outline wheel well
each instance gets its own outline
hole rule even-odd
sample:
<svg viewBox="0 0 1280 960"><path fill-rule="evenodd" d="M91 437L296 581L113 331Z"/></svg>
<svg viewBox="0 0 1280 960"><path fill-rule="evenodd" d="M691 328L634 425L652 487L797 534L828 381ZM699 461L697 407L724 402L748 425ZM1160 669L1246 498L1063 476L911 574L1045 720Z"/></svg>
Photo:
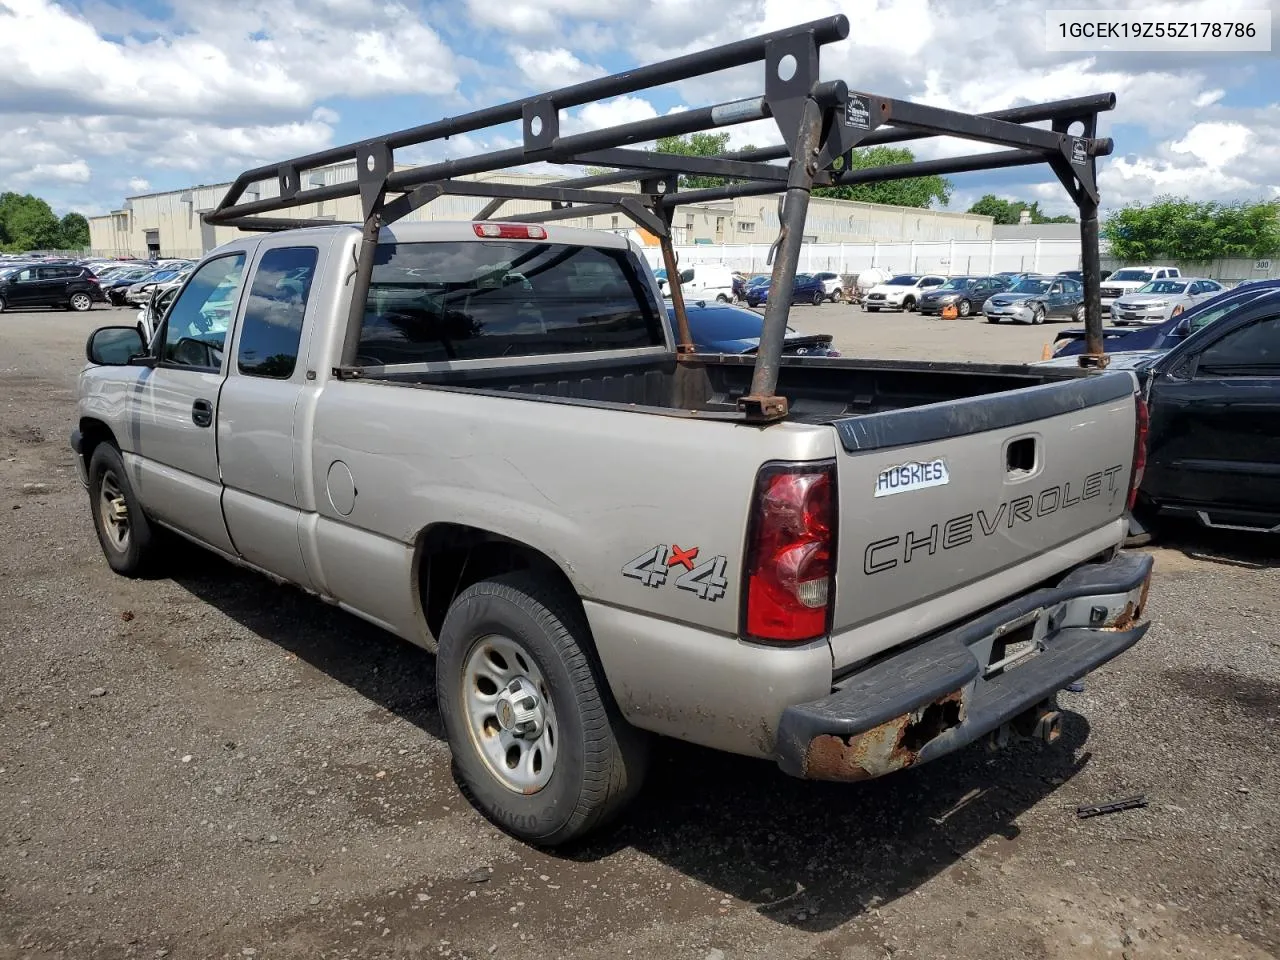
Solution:
<svg viewBox="0 0 1280 960"><path fill-rule="evenodd" d="M557 563L539 550L521 542L492 532L462 524L440 523L427 528L419 535L416 567L420 600L427 625L433 636L438 636L448 609L456 595L472 584L502 574L518 570L538 571L580 606L577 590Z"/></svg>
<svg viewBox="0 0 1280 960"><path fill-rule="evenodd" d="M90 462L94 451L98 445L105 442L119 449L119 445L110 428L101 421L89 418L81 418L79 425L79 430L81 439L80 453L86 465Z"/></svg>

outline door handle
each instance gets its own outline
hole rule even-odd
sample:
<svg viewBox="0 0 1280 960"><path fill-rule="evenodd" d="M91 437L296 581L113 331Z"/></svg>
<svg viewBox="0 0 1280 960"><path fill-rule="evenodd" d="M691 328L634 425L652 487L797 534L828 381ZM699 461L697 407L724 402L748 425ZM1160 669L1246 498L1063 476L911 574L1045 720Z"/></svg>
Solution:
<svg viewBox="0 0 1280 960"><path fill-rule="evenodd" d="M192 411L192 420L198 427L209 427L213 419L213 405L209 400L203 399L197 399L193 402Z"/></svg>

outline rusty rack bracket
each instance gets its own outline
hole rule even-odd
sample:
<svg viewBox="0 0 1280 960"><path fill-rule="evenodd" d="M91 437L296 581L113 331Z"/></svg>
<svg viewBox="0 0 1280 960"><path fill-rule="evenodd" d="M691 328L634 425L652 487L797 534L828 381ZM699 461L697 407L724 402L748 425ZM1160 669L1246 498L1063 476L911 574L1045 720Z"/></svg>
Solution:
<svg viewBox="0 0 1280 960"><path fill-rule="evenodd" d="M692 352L670 225L674 206L782 193L771 289L789 290L796 274L810 194L814 188L1047 163L1080 209L1088 348L1081 364L1104 367L1100 315L1096 160L1113 152L1111 140L1096 137L1098 113L1115 108L1114 94L1103 94L972 115L849 89L842 80L820 80L822 47L849 37L849 19L837 15L529 97L245 171L236 178L217 207L202 217L208 224L250 230L278 230L324 223L315 215L293 218L267 215L345 197L359 197L361 237L355 265L343 370L356 369L354 352L381 230L442 196L467 196L487 200L475 218L547 222L618 212L659 239L677 320L680 357ZM763 68L763 94L585 132L565 134L563 110L754 64ZM789 309L786 297L768 299L750 392L738 402L741 417L768 423L786 416L787 399L777 395L781 353ZM772 119L783 143L711 157L686 157L635 148L658 139ZM860 169L854 163L857 148L946 136L1006 147L1003 151ZM395 151L518 123L517 146L413 166L396 165ZM475 177L536 162L616 168L549 184L504 183ZM517 216L497 217L508 200L549 204L547 209ZM355 165L355 178L333 182L315 172L344 162ZM681 174L722 178L722 185L698 189L680 189ZM1051 130L1032 125L1050 121Z"/></svg>

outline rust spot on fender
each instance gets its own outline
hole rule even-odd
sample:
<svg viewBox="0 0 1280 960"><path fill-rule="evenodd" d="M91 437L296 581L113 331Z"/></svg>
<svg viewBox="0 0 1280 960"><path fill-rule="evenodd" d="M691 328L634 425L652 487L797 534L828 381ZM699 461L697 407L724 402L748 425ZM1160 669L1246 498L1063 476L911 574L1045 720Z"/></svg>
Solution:
<svg viewBox="0 0 1280 960"><path fill-rule="evenodd" d="M918 762L920 750L939 735L964 721L963 691L957 690L907 714L896 717L865 732L846 738L830 735L821 735L810 741L805 757L804 776L813 779L851 781L871 779L911 766Z"/></svg>
<svg viewBox="0 0 1280 960"><path fill-rule="evenodd" d="M1103 628L1108 631L1119 632L1129 630L1139 622L1147 600L1150 584L1150 576L1144 581L1140 595L1136 603L1132 601L1128 602L1123 610L1114 621Z"/></svg>

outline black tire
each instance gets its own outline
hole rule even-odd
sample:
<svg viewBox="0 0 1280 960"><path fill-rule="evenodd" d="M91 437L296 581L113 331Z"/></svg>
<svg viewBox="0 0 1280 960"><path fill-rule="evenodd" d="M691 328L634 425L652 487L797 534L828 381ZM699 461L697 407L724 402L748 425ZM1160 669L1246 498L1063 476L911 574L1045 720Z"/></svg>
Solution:
<svg viewBox="0 0 1280 960"><path fill-rule="evenodd" d="M68 304L70 309L76 312L85 312L91 309L92 305L92 297L87 292L78 292L71 295Z"/></svg>
<svg viewBox="0 0 1280 960"><path fill-rule="evenodd" d="M1074 323L1085 323L1085 313L1086 315L1085 305L1081 304L1076 309L1073 314Z"/></svg>
<svg viewBox="0 0 1280 960"><path fill-rule="evenodd" d="M816 307L821 305L825 299L821 291L815 291L812 300L812 305Z"/></svg>
<svg viewBox="0 0 1280 960"><path fill-rule="evenodd" d="M1031 325L1039 325L1044 323L1045 319L1045 310L1043 306L1038 304L1032 309Z"/></svg>
<svg viewBox="0 0 1280 960"><path fill-rule="evenodd" d="M960 317L969 317L972 312L972 307L971 302L966 299L960 301L958 308L958 313Z"/></svg>
<svg viewBox="0 0 1280 960"><path fill-rule="evenodd" d="M639 790L647 766L649 737L623 720L591 645L588 625L577 603L550 579L525 570L477 583L462 591L451 605L440 633L436 675L438 704L459 780L472 802L499 827L526 842L551 847L574 841L609 822ZM556 725L556 764L546 784L527 796L498 780L474 741L464 699L465 670L470 653L483 638L496 635L514 641L528 654L546 682Z"/></svg>
<svg viewBox="0 0 1280 960"><path fill-rule="evenodd" d="M716 296L716 301L720 303L728 303L729 299L726 295L720 294Z"/></svg>
<svg viewBox="0 0 1280 960"><path fill-rule="evenodd" d="M999 323L999 317L987 316L986 318L988 323L997 324Z"/></svg>
<svg viewBox="0 0 1280 960"><path fill-rule="evenodd" d="M3 298L4 297L0 297L0 312L4 312L6 308L6 304Z"/></svg>
<svg viewBox="0 0 1280 960"><path fill-rule="evenodd" d="M904 312L914 312L916 307L916 300L912 297L907 297L903 303Z"/></svg>
<svg viewBox="0 0 1280 960"><path fill-rule="evenodd" d="M113 571L124 576L137 577L146 573L158 550L154 531L133 489L120 453L112 444L104 442L95 447L88 468L90 502L95 531L107 562ZM103 502L103 487L109 481L122 496L127 514L128 530L127 541L123 544L108 531Z"/></svg>
<svg viewBox="0 0 1280 960"><path fill-rule="evenodd" d="M839 303L843 302L843 293L842 289L838 288L829 296L832 303Z"/></svg>

